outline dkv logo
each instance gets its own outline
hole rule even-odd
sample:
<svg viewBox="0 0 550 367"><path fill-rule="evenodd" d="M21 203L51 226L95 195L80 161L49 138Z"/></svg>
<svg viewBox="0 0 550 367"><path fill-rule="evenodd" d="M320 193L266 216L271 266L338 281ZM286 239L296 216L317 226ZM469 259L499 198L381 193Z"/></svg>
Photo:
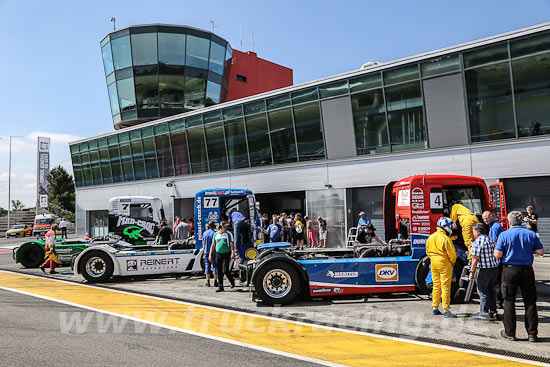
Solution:
<svg viewBox="0 0 550 367"><path fill-rule="evenodd" d="M399 277L398 276L398 264L378 264L375 266L376 276L376 282L394 281L398 281Z"/></svg>

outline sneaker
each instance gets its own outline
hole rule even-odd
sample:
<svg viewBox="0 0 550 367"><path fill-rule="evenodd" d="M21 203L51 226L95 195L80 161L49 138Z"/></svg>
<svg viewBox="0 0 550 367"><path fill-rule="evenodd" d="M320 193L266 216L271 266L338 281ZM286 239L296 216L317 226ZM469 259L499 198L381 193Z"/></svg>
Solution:
<svg viewBox="0 0 550 367"><path fill-rule="evenodd" d="M58 272L53 270L52 271L51 269L50 274L58 274Z"/></svg>
<svg viewBox="0 0 550 367"><path fill-rule="evenodd" d="M486 321L490 321L490 316L488 315L480 314L476 314L478 315L474 315L470 318L473 320Z"/></svg>
<svg viewBox="0 0 550 367"><path fill-rule="evenodd" d="M443 315L443 317L448 318L457 318L457 315L447 310L446 310Z"/></svg>
<svg viewBox="0 0 550 367"><path fill-rule="evenodd" d="M435 309L432 311L432 315L440 315L442 314L440 310L439 309Z"/></svg>
<svg viewBox="0 0 550 367"><path fill-rule="evenodd" d="M528 335L528 341L531 342L535 343L538 342L538 337L535 333L535 335Z"/></svg>
<svg viewBox="0 0 550 367"><path fill-rule="evenodd" d="M39 268L44 274L45 272L45 268L42 266L40 266Z"/></svg>
<svg viewBox="0 0 550 367"><path fill-rule="evenodd" d="M247 285L247 283L242 281L239 281L239 286L243 287Z"/></svg>
<svg viewBox="0 0 550 367"><path fill-rule="evenodd" d="M502 338L512 341L517 341L517 338L515 336L507 335L505 331L506 330L501 330L500 335Z"/></svg>
<svg viewBox="0 0 550 367"><path fill-rule="evenodd" d="M223 288L220 288L216 289L216 292L222 292L225 290Z"/></svg>
<svg viewBox="0 0 550 367"><path fill-rule="evenodd" d="M492 321L500 321L502 319L500 315L496 312L492 313L489 313L489 320Z"/></svg>

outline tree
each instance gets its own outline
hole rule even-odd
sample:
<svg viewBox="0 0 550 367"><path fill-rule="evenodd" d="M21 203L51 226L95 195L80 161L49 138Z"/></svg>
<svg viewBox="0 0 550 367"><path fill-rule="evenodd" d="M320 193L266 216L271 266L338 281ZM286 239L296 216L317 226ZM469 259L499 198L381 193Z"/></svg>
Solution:
<svg viewBox="0 0 550 367"><path fill-rule="evenodd" d="M1 207L0 208L0 217L8 216L7 215L7 210Z"/></svg>
<svg viewBox="0 0 550 367"><path fill-rule="evenodd" d="M17 211L21 210L26 206L19 200L12 200L11 203L12 209L13 211Z"/></svg>
<svg viewBox="0 0 550 367"><path fill-rule="evenodd" d="M74 214L75 208L75 187L73 177L60 165L51 170L50 173L49 201L50 203L70 212Z"/></svg>

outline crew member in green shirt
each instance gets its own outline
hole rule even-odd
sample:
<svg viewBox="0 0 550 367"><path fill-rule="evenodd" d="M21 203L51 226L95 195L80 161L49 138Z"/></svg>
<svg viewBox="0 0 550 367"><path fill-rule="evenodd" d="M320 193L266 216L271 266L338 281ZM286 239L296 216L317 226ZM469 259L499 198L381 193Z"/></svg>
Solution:
<svg viewBox="0 0 550 367"><path fill-rule="evenodd" d="M210 249L209 260L212 261L213 253L215 247L215 256L216 268L218 276L218 288L216 292L224 291L223 280L225 275L231 284L231 288L234 288L235 284L234 280L230 272L230 260L235 257L233 235L228 230L229 224L222 222L220 231L215 234L213 238L213 245Z"/></svg>

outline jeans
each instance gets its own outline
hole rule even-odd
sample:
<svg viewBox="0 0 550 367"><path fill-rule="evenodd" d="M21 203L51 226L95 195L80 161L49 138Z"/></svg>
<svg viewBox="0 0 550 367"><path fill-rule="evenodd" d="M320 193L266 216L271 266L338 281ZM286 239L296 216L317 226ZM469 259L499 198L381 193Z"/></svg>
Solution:
<svg viewBox="0 0 550 367"><path fill-rule="evenodd" d="M537 293L535 283L535 278L533 269L531 265L508 265L504 264L502 275L502 291L504 299L503 307L504 311L503 318L506 335L515 336L516 330L516 317L515 300L518 287L521 289L522 296L525 308L525 327L529 335L537 335L538 331L538 316L536 306Z"/></svg>
<svg viewBox="0 0 550 367"><path fill-rule="evenodd" d="M486 315L490 313L496 313L496 300L495 287L497 283L498 279L498 266L493 268L479 268L479 274L477 280L477 289L480 299L480 315Z"/></svg>
<svg viewBox="0 0 550 367"><path fill-rule="evenodd" d="M231 253L230 252L226 253L216 253L216 260L215 258L216 265L216 269L218 276L218 288L222 290L224 289L223 283L224 275L225 275L232 286L234 285L234 281L233 277L230 272L230 268L229 267L231 259Z"/></svg>
<svg viewBox="0 0 550 367"><path fill-rule="evenodd" d="M68 238L67 235L67 228L65 227L63 227L61 228L62 234L61 238L64 239L62 238L66 239Z"/></svg>

